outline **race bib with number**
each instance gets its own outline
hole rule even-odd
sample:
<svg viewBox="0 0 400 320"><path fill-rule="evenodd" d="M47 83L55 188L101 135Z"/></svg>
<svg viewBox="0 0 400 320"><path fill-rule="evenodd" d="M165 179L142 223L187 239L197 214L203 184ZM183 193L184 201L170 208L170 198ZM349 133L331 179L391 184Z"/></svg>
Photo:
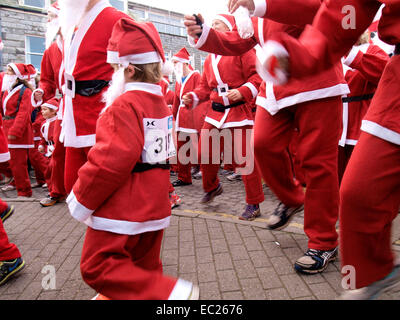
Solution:
<svg viewBox="0 0 400 320"><path fill-rule="evenodd" d="M142 161L145 163L155 164L156 163L165 163L167 159L176 155L176 152L172 137L172 115L161 119L145 118L143 119L144 131L144 135L145 139L144 148L142 154Z"/></svg>

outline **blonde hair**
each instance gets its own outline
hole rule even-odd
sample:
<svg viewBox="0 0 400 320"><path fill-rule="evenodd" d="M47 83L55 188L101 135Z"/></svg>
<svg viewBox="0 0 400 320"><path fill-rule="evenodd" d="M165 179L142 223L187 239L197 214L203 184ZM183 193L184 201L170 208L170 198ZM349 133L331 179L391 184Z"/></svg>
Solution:
<svg viewBox="0 0 400 320"><path fill-rule="evenodd" d="M158 62L154 63L144 64L139 64L133 65L135 68L135 73L132 79L133 81L138 82L142 82L151 83L155 84L161 81L162 77L161 64Z"/></svg>

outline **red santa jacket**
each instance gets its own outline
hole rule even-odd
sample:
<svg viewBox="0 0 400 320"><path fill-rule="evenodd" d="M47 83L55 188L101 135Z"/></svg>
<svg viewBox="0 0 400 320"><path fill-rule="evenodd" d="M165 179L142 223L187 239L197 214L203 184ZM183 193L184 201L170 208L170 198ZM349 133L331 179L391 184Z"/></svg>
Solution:
<svg viewBox="0 0 400 320"><path fill-rule="evenodd" d="M51 156L53 151L54 151L54 129L55 121L57 120L57 116L56 116L49 119L46 119L43 123L40 129L40 135L41 139L40 141L40 145L44 147L46 157L50 157Z"/></svg>
<svg viewBox="0 0 400 320"><path fill-rule="evenodd" d="M85 15L79 27L74 34L70 33L64 37L64 69L65 87L63 124L61 137L64 137L64 145L67 147L86 147L95 145L95 136L96 122L101 111L106 104L102 101L104 91L107 90L107 81L111 80L113 72L112 67L106 62L108 42L114 25L120 18L129 16L121 12L110 6L108 1L101 0ZM88 82L82 82L94 80L99 80L103 83L104 87L100 86L99 92L88 96L78 94L79 89L88 85Z"/></svg>
<svg viewBox="0 0 400 320"><path fill-rule="evenodd" d="M10 135L16 136L17 139L8 140L8 148L34 148L32 125L31 120L32 107L31 102L31 97L32 91L26 87L21 99L18 110L17 108L20 91L23 87L22 83L13 88L10 92L6 92L3 98L3 120L4 132L7 138Z"/></svg>
<svg viewBox="0 0 400 320"><path fill-rule="evenodd" d="M9 161L10 159L10 154L8 148L8 141L6 137L4 132L3 125L2 117L0 117L0 163Z"/></svg>
<svg viewBox="0 0 400 320"><path fill-rule="evenodd" d="M254 124L254 120L252 110L254 107L254 100L258 94L258 90L262 80L257 73L255 65L256 59L254 50L250 50L241 56L221 56L213 54L208 55L205 61L200 85L192 93L194 102L193 106L195 107L199 101L203 102L209 99L214 102L227 106L235 103L239 101L231 101L222 94L220 90L236 89L242 94L244 104L227 109L223 112L216 111L210 107L204 121L209 123L220 129L222 128L237 127Z"/></svg>
<svg viewBox="0 0 400 320"><path fill-rule="evenodd" d="M400 46L400 21L399 17L400 7L400 0L365 1L361 0L332 0L324 1L312 25L306 27L305 31L298 40L282 34L274 36L274 40L282 45L288 51L290 62L291 77L300 79L308 75L328 68L342 57L352 46L363 32L368 28L381 5L385 4L378 26L379 37L388 44ZM390 59L383 73L381 82L362 123L362 130L389 142L400 145L400 93L399 89L400 55L395 55ZM342 11L344 6L351 6L356 14L356 22L353 28L340 28L343 17ZM335 34L335 41L330 41L330 37L325 36Z"/></svg>
<svg viewBox="0 0 400 320"><path fill-rule="evenodd" d="M192 109L185 106L182 101L182 97L186 94L192 91L197 87L200 82L201 77L200 73L196 70L190 72L182 83L181 79L177 79L175 87L175 94L172 109L173 114L176 121L175 126L176 132L180 131L190 133L197 133L194 118L194 112Z"/></svg>
<svg viewBox="0 0 400 320"><path fill-rule="evenodd" d="M53 42L49 48L45 50L42 58L41 67L41 72L39 86L33 93L40 90L43 94L43 101L35 102L32 96L32 106L38 106L52 98L56 95L57 88L61 94L62 92L63 77L62 58L62 40L58 37L56 41Z"/></svg>
<svg viewBox="0 0 400 320"><path fill-rule="evenodd" d="M346 58L343 62L346 67L345 78L350 88L350 92L347 96L343 97L343 130L339 145L344 146L345 144L356 145L361 132L361 123L367 111L384 69L390 57L378 46L367 43L359 46L354 46Z"/></svg>
<svg viewBox="0 0 400 320"><path fill-rule="evenodd" d="M106 231L115 233L132 235L166 228L169 224L171 211L168 192L170 184L169 171L161 168L155 168L141 172L132 172L138 165L166 161L174 152L172 137L172 116L165 102L160 86L146 83L130 83L126 85L125 91L99 118L96 131L96 144L90 150L87 163L80 169L79 176L67 201L72 216L76 219L85 223L93 229Z"/></svg>
<svg viewBox="0 0 400 320"><path fill-rule="evenodd" d="M171 90L169 86L169 82L168 77L164 76L160 82L159 85L161 86L163 95L164 95L167 104L171 109L172 107L172 106L174 98L174 91Z"/></svg>
<svg viewBox="0 0 400 320"><path fill-rule="evenodd" d="M297 38L307 24L312 22L314 16L321 4L321 0L291 0L287 1L273 0L268 0L267 10L256 8L255 13L261 18L253 17L254 36L247 39L241 39L237 31L227 32L218 32L203 24L203 32L199 40L195 43L191 37L188 42L193 46L204 51L225 55L241 55L256 46L258 56L261 61L264 54L261 48L266 42L277 34L286 34ZM274 85L270 82L264 83L260 86L260 91L255 104L264 108L272 115L276 114L281 109L304 102L341 95L350 93L344 78L341 65L338 63L328 70L312 75L303 80L292 79L285 85ZM266 1L259 1L255 4L263 3L265 6Z"/></svg>

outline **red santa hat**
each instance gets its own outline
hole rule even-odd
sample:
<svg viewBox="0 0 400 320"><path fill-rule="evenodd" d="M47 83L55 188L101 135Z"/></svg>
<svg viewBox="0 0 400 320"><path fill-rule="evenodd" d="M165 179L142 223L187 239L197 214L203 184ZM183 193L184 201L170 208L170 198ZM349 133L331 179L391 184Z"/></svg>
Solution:
<svg viewBox="0 0 400 320"><path fill-rule="evenodd" d="M50 7L48 9L49 14L50 12L53 13L58 16L60 11L59 4L58 6L58 1L57 1L53 3L52 3Z"/></svg>
<svg viewBox="0 0 400 320"><path fill-rule="evenodd" d="M35 67L31 64L14 63L10 63L9 65L8 63L8 67L12 68L12 69L15 73L18 79L25 80L29 80L35 77L37 74Z"/></svg>
<svg viewBox="0 0 400 320"><path fill-rule="evenodd" d="M171 60L174 61L183 62L181 63L186 63L190 64L190 55L186 48L184 47L178 51L172 58Z"/></svg>
<svg viewBox="0 0 400 320"><path fill-rule="evenodd" d="M215 18L214 16L214 20L221 20L229 29L231 31L234 29L235 25L235 19L233 15L225 14L218 14Z"/></svg>
<svg viewBox="0 0 400 320"><path fill-rule="evenodd" d="M50 99L41 105L43 106L54 110L58 110L59 104L60 103L59 99L55 98L51 98L53 99Z"/></svg>
<svg viewBox="0 0 400 320"><path fill-rule="evenodd" d="M110 37L111 47L112 49L116 42L117 46L119 62L125 66L126 66L130 63L135 64L146 64L160 62L164 62L165 60L161 39L156 29L152 23L148 22L139 23L131 19L125 18L121 18L114 26L111 39Z"/></svg>

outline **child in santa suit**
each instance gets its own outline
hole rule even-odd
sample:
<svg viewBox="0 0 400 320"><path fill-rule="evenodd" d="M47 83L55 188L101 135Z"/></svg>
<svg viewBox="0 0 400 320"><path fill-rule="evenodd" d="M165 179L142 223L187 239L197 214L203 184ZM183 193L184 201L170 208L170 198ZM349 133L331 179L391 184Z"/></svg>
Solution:
<svg viewBox="0 0 400 320"><path fill-rule="evenodd" d="M54 97L58 94L63 94L64 77L63 76L64 69L62 63L62 56L63 40L60 29L59 18L60 9L56 0L48 9L48 18L46 32L46 49L43 56L41 64L41 75L38 89L33 92L32 99L32 105L39 106L44 102L46 102ZM65 199L66 193L64 185L65 161L65 148L63 143L59 138L61 132L61 128L63 109L63 104L60 102L57 118L54 123L54 149L52 155L52 159L51 182L53 190L47 197L40 200L41 205L47 207L51 206ZM38 116L42 117L40 113Z"/></svg>
<svg viewBox="0 0 400 320"><path fill-rule="evenodd" d="M182 97L187 93L193 90L197 87L200 82L201 75L198 71L193 69L190 65L190 55L186 48L182 47L172 58L176 79L174 103L172 109L175 121L175 130L177 137L177 157L178 179L172 183L174 187L188 185L192 184L191 167L197 164L197 150L198 132L195 127L194 114L193 110L187 108L182 101ZM184 154L180 154L182 147L189 143L192 148L186 148L189 150Z"/></svg>
<svg viewBox="0 0 400 320"><path fill-rule="evenodd" d="M393 221L398 215L400 203L400 49L400 38L399 1L385 1L378 27L381 40L395 47L394 54L386 65L373 98L362 123L360 137L351 157L343 177L340 192L340 238L341 262L347 290L342 294L341 299L375 299L383 292L399 284L400 280L400 262L392 251L391 230ZM304 77L329 68L351 49L353 45L370 24L381 5L381 1L345 0L324 1L312 25L308 26L298 40L281 34L274 37L274 51L269 45L264 49L269 50L263 68L272 75L282 72L300 80ZM353 28L343 28L343 10L344 6L353 7L357 20ZM335 35L335 42L325 35Z"/></svg>
<svg viewBox="0 0 400 320"><path fill-rule="evenodd" d="M32 197L32 190L27 168L28 152L30 148L34 148L33 136L31 118L32 109L31 100L31 95L32 91L29 87L28 81L32 80L36 75L36 71L33 65L17 64L12 63L7 66L7 70L3 80L8 83L8 89L3 99L3 110L4 130L8 140L8 146L11 156L10 163L10 167L14 177L18 196L23 197Z"/></svg>
<svg viewBox="0 0 400 320"><path fill-rule="evenodd" d="M384 69L389 59L388 54L378 46L371 43L368 29L356 43L343 61L345 74L345 78L349 86L350 94L342 98L343 104L343 129L341 137L339 141L338 168L339 184L340 184L349 160L354 148L358 141L361 131L362 121L368 109Z"/></svg>
<svg viewBox="0 0 400 320"><path fill-rule="evenodd" d="M261 178L254 164L254 159L249 151L250 143L248 132L252 132L254 121L252 111L254 104L254 100L257 95L262 79L258 76L255 65L256 57L253 49L240 56L222 56L211 54L205 60L204 69L200 85L196 89L184 96L184 103L189 104L193 103L194 109L199 102L211 99L212 105L205 119L200 140L202 146L208 142L210 150L203 150L199 148L202 157L208 151L209 157L207 164L201 161L201 167L203 182L203 188L206 193L201 203L208 203L216 196L222 193L222 187L219 182L218 175L220 164L212 161L213 155L219 155L221 151L213 146L213 138L205 135L216 129L221 134L225 131L231 131L232 142L227 142L224 137L224 163L232 163L237 167L244 167L253 163L253 168L249 168L250 172L243 173L242 177L246 191L246 209L239 219L253 220L260 215L259 204L264 201L264 194L262 189ZM236 21L232 15L220 14L213 21L213 30L224 32L233 30ZM238 163L243 156L246 163ZM239 154L238 158L235 153ZM241 155L238 150L241 150Z"/></svg>
<svg viewBox="0 0 400 320"><path fill-rule="evenodd" d="M21 270L25 265L25 263L18 248L15 244L9 242L8 237L3 225L4 221L10 217L15 211L14 207L9 205L0 198L0 286L2 285ZM10 160L10 153L7 146L7 139L3 131L3 125L1 117L0 120L0 164Z"/></svg>
<svg viewBox="0 0 400 320"><path fill-rule="evenodd" d="M160 37L152 23L137 23L130 19L122 19L116 23L114 35L120 38L118 50L121 66L113 77L108 101L113 103L107 105L98 119L96 131L96 143L88 154L88 161L80 168L78 178L67 201L72 216L88 225L81 260L81 270L84 281L101 294L111 299L184 299L195 298L198 294L197 287L186 281L163 275L160 254L163 231L169 225L171 209L168 197L169 182L169 167L164 163L175 151L171 140L172 118L158 84L161 78L160 62L165 59Z"/></svg>

